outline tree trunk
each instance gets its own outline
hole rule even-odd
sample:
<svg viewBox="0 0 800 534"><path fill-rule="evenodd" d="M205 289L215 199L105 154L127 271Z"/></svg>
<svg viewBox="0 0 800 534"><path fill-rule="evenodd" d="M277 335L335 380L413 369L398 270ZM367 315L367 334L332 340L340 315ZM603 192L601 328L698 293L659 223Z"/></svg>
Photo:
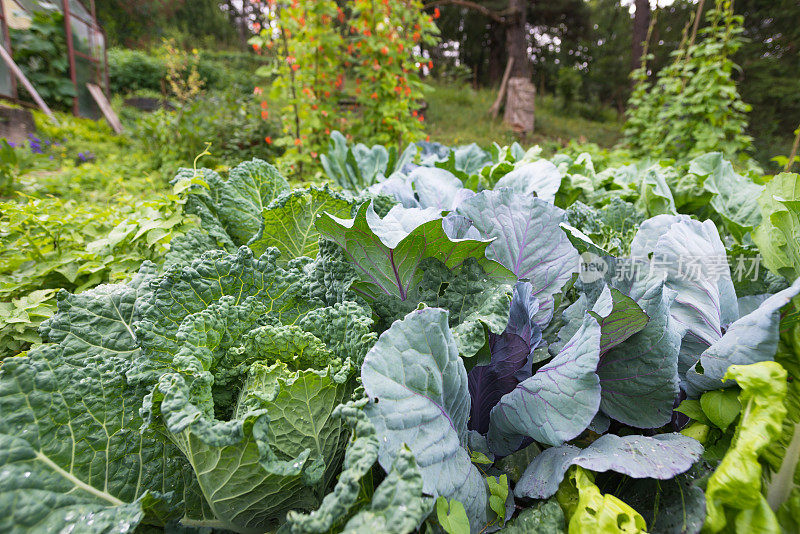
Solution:
<svg viewBox="0 0 800 534"><path fill-rule="evenodd" d="M489 60L488 81L491 86L494 86L501 81L504 66L507 62L504 37L505 29L503 25L496 23L492 23L490 30L489 53Z"/></svg>
<svg viewBox="0 0 800 534"><path fill-rule="evenodd" d="M514 63L511 77L526 78L530 79L532 72L530 62L528 55L528 44L526 22L527 6L525 0L509 0L508 9L510 14L505 25L506 46L508 57L514 57Z"/></svg>
<svg viewBox="0 0 800 534"><path fill-rule="evenodd" d="M527 4L526 0L509 0L508 8L509 16L505 25L508 57L514 59L508 84L504 117L504 121L523 137L528 133L533 131L534 121L535 87L531 81L532 71L528 50L528 34L526 22Z"/></svg>
<svg viewBox="0 0 800 534"><path fill-rule="evenodd" d="M632 33L632 43L631 66L631 70L635 70L641 65L643 50L643 44L646 38L650 22L650 7L649 0L635 0L635 8Z"/></svg>

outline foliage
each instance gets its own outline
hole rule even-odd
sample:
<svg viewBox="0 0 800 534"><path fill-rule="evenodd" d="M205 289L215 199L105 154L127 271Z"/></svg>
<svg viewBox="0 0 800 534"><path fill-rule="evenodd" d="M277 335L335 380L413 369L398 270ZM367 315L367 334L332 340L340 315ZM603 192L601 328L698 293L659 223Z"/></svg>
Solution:
<svg viewBox="0 0 800 534"><path fill-rule="evenodd" d="M117 94L135 93L144 90L162 92L162 82L166 75L166 58L155 51L150 52L141 50L120 48L108 48L109 84L112 93ZM252 92L252 86L246 80L254 70L268 62L270 58L245 52L198 49L196 67L200 79L208 90L223 91L237 86L244 94Z"/></svg>
<svg viewBox="0 0 800 534"><path fill-rule="evenodd" d="M800 242L797 237L800 230L800 207L798 203L800 192L800 175L789 173L781 173L772 179L758 199L762 217L761 223L752 237L763 255L766 266L771 270L790 280L796 280L800 275Z"/></svg>
<svg viewBox="0 0 800 534"><path fill-rule="evenodd" d="M198 71L199 54L195 48L191 54L177 48L173 40L165 39L158 52L159 56L164 62L166 73L164 77L169 94L177 100L181 108L201 94L203 87L203 82Z"/></svg>
<svg viewBox="0 0 800 534"><path fill-rule="evenodd" d="M76 95L69 73L69 64L63 14L54 10L52 11L37 11L33 13L30 27L26 29L10 29L9 34L14 61L19 65L23 72L44 100L52 105L67 109L71 108L73 99Z"/></svg>
<svg viewBox="0 0 800 534"><path fill-rule="evenodd" d="M755 183L714 152L675 166L631 159L627 152L542 155L541 149L494 145L488 150L415 142L394 163L386 147L354 148L338 137L326 170L361 191L337 192L326 186L292 189L275 167L254 158L224 173L202 168L181 169L173 181L172 206L157 209L176 218L174 230L151 228L163 269L145 260L135 277L73 295L59 292L57 313L40 327L45 344L3 361L0 371L0 403L13 417L0 419L0 438L14 454L0 459L9 476L0 483L0 529L21 532L47 512L48 528L71 528L90 514L103 530L108 522L123 522L131 528L216 528L238 532L284 530L291 532L412 532L427 521L426 528L475 533L495 529L565 532L723 531L733 522L791 530L797 498L797 386L798 330L790 303L800 293L800 282L758 279L737 282L727 254L751 250L762 224L782 228L777 212L793 209L789 173ZM19 317L30 322L48 313L49 288L39 289L3 308L12 332ZM707 195L703 222L681 212L699 213L692 190ZM755 187L771 198L754 205Z"/></svg>
<svg viewBox="0 0 800 534"><path fill-rule="evenodd" d="M741 45L742 17L734 14L730 0L716 0L715 8L706 13L708 25L700 31L700 42L695 44L686 34L686 27L682 44L673 54L674 62L660 71L652 84L647 79L646 64L632 75L637 84L628 102L629 113L625 131L626 139L636 155L658 158L678 158L693 157L710 151L719 151L732 159L748 148L751 138L744 133L747 123L745 113L751 108L741 100L732 76L733 71L736 67L731 58Z"/></svg>
<svg viewBox="0 0 800 534"><path fill-rule="evenodd" d="M325 145L328 133L334 129L350 131L367 141L389 144L398 144L419 138L424 118L416 112L423 87L418 74L422 58L415 55L419 46L435 42L436 27L431 18L423 13L421 3L387 0L376 6L370 1L354 0L340 7L334 1L316 2L269 3L269 23L250 41L257 50L276 50L280 59L272 69L263 68L256 71L263 76L274 77L269 94L273 102L281 102L277 111L284 125L284 134L272 141L287 150L284 159L300 175L309 155L314 160ZM264 100L264 117L270 112ZM349 97L352 101L343 105L341 100Z"/></svg>
<svg viewBox="0 0 800 534"><path fill-rule="evenodd" d="M149 154L156 168L167 167L172 172L177 167L188 164L210 144L210 153L206 163L213 166L233 163L249 156L273 159L280 153L279 149L264 142L265 137L275 136L279 127L273 122L258 119L259 108L249 96L243 95L235 90L213 92L188 102L181 110L160 109L137 119L135 135L145 152Z"/></svg>
<svg viewBox="0 0 800 534"><path fill-rule="evenodd" d="M223 46L227 48L241 44L235 28L215 0L178 0L167 2L159 0L142 0L132 3L125 0L94 0L98 20L106 33L109 45L113 46L142 47L158 45L163 38L172 38L177 40L180 46L189 48L193 46L216 47Z"/></svg>
<svg viewBox="0 0 800 534"><path fill-rule="evenodd" d="M54 311L55 292L60 289L79 292L102 283L114 283L127 280L145 260L161 261L174 234L179 233L183 223L183 216L174 204L177 197L171 195L158 199L143 201L124 196L106 205L86 205L73 200L63 201L57 198L28 198L20 202L0 202L0 234L6 246L0 256L0 299L6 303L0 317L0 338L3 348L0 359L15 354L38 342L36 327Z"/></svg>

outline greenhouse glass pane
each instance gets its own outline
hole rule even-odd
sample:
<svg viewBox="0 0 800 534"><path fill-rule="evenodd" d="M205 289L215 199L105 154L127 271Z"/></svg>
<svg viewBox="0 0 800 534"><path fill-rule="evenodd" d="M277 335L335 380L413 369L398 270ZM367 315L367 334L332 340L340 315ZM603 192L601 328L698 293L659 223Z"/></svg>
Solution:
<svg viewBox="0 0 800 534"><path fill-rule="evenodd" d="M79 17L83 19L88 22L92 20L91 14L79 1L75 0L69 0L70 13L74 16Z"/></svg>
<svg viewBox="0 0 800 534"><path fill-rule="evenodd" d="M85 23L78 19L72 18L70 19L72 31L73 45L75 51L81 52L87 55L91 55L92 51L90 40L91 28Z"/></svg>
<svg viewBox="0 0 800 534"><path fill-rule="evenodd" d="M4 61L0 61L0 95L12 97L12 84L11 73ZM5 33L0 25L0 46L4 46L5 42Z"/></svg>
<svg viewBox="0 0 800 534"><path fill-rule="evenodd" d="M96 119L101 118L101 112L86 86L87 83L92 83L100 85L96 66L92 61L79 56L75 57L77 87L78 95L78 112L80 116Z"/></svg>

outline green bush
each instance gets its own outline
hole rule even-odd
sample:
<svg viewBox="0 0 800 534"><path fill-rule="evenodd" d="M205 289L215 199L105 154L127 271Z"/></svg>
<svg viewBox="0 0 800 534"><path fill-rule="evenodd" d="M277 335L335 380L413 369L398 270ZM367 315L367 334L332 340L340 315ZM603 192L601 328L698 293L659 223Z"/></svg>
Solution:
<svg viewBox="0 0 800 534"><path fill-rule="evenodd" d="M261 119L258 103L250 96L241 94L234 89L226 91L209 93L198 98L178 111L160 110L144 115L137 120L134 134L143 145L144 150L154 158L156 167L170 167L189 166L196 156L204 151L207 144L211 144L211 155L204 159L204 165L212 167L254 157L272 161L280 154L279 150L265 141L266 136L277 137L280 127L274 122Z"/></svg>
<svg viewBox="0 0 800 534"><path fill-rule="evenodd" d="M142 51L123 49L108 49L108 56L109 78L110 90L114 93L121 93L142 90L148 90L161 91L161 80L166 76L166 68L163 61Z"/></svg>
<svg viewBox="0 0 800 534"><path fill-rule="evenodd" d="M162 81L168 72L164 60L153 53L144 51L119 48L108 49L109 77L110 88L113 93L129 93L139 91L162 91ZM199 55L199 62L197 66L200 77L207 89L226 89L235 87L243 93L252 91L252 74L258 66L265 64L270 59L250 53L234 51L218 51L200 50Z"/></svg>

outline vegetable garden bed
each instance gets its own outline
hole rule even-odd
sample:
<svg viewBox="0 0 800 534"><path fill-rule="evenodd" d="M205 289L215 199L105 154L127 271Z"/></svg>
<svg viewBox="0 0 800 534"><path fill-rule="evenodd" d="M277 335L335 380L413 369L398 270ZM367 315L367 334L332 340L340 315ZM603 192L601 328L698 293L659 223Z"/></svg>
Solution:
<svg viewBox="0 0 800 534"><path fill-rule="evenodd" d="M783 174L770 179L739 174L718 153L704 155L681 167L639 162L599 170L589 154L542 159L536 147L452 148L421 142L398 154L382 147L350 146L336 133L324 169L337 185L292 189L274 167L258 159L239 164L225 178L208 169L184 169L174 179L175 192L187 192L184 214L198 219L196 227L174 238L161 266L149 261L125 284L99 286L78 294L58 293L58 312L40 327L44 344L1 362L0 381L0 532L138 532L210 529L221 532L633 532L796 532L800 515L798 487L800 335L793 298L800 292L799 175Z"/></svg>

